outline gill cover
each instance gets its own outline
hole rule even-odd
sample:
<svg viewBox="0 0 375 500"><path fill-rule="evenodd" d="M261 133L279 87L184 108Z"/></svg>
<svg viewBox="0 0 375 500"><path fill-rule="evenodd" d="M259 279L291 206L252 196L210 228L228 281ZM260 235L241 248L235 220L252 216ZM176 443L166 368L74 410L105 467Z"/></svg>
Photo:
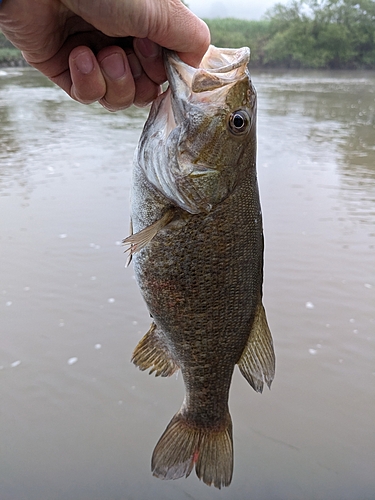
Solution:
<svg viewBox="0 0 375 500"><path fill-rule="evenodd" d="M221 49L211 46L204 57L199 68L191 67L180 60L176 53L165 50L165 65L170 87L154 101L139 144L136 159L151 184L175 205L191 213L207 213L232 192L245 165L251 167L252 159L255 155L255 130L256 94L247 69L250 53L249 48L233 49Z"/></svg>

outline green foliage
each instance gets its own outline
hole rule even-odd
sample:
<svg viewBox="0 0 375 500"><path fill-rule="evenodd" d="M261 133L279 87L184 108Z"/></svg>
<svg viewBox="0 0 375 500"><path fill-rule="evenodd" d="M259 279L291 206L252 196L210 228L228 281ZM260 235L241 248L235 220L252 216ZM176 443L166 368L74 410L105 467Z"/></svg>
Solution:
<svg viewBox="0 0 375 500"><path fill-rule="evenodd" d="M5 48L10 48L8 49L14 48L10 41L6 38L2 32L0 30L0 49Z"/></svg>
<svg viewBox="0 0 375 500"><path fill-rule="evenodd" d="M292 0L288 5L277 4L267 12L263 21L247 21L236 19L207 19L214 45L225 47L238 47L246 45L252 49L252 66L300 68L364 68L375 69L375 0Z"/></svg>
<svg viewBox="0 0 375 500"><path fill-rule="evenodd" d="M271 66L326 68L375 68L375 0L293 0L288 6L278 4L268 11L266 17L270 23L270 37L264 48L265 52L265 63Z"/></svg>
<svg viewBox="0 0 375 500"><path fill-rule="evenodd" d="M24 64L24 62L20 51L13 46L0 31L0 66L14 66Z"/></svg>
<svg viewBox="0 0 375 500"><path fill-rule="evenodd" d="M264 54L264 48L269 36L269 21L248 21L230 18L218 19L204 19L211 31L211 43L216 46L221 47L227 47L238 48L243 46L247 46L251 48L251 57L253 65L259 65L263 64Z"/></svg>
<svg viewBox="0 0 375 500"><path fill-rule="evenodd" d="M21 55L20 51L14 48L0 48L0 66L17 66L25 64Z"/></svg>

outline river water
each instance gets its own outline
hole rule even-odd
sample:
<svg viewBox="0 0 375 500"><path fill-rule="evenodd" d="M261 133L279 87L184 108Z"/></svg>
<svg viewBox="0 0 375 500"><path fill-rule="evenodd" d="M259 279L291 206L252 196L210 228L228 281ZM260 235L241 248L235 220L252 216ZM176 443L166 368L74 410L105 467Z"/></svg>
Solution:
<svg viewBox="0 0 375 500"><path fill-rule="evenodd" d="M132 156L148 110L134 109L111 115L97 105L79 106L32 69L1 69L0 74L0 500L156 500L210 499L253 500L373 500L375 495L375 73L365 72L254 72L253 78L258 90L258 168L266 238L264 298L277 354L277 374L271 390L257 395L236 370L229 399L234 427L235 467L232 485L221 492L198 481L194 473L187 479L163 482L151 476L150 459L153 447L180 404L184 395L182 378L159 379L141 372L130 363L131 352L151 322L135 283L132 267L124 268L126 260L120 241L129 233L129 196Z"/></svg>

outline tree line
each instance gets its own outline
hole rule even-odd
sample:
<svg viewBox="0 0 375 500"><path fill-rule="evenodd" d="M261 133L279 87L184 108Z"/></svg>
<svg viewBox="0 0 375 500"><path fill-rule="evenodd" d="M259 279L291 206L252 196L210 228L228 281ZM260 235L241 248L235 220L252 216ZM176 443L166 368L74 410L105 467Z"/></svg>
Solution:
<svg viewBox="0 0 375 500"><path fill-rule="evenodd" d="M0 66L16 66L24 64L23 59L19 50L15 49L13 45L8 41L4 35L0 31Z"/></svg>
<svg viewBox="0 0 375 500"><path fill-rule="evenodd" d="M212 43L219 47L234 47L249 46L251 50L251 66L268 67L332 69L375 69L375 0L292 0L288 5L277 4L267 12L261 21L251 21L229 18L205 19L211 31ZM10 60L20 59L20 55L0 32L0 63L4 61L4 56Z"/></svg>
<svg viewBox="0 0 375 500"><path fill-rule="evenodd" d="M247 44L251 49L252 65L266 67L341 69L347 68L354 69L360 68L375 69L375 0L293 0L288 5L278 4L268 10L262 21L246 21L234 19L205 19L211 30L213 44L218 46L239 47Z"/></svg>

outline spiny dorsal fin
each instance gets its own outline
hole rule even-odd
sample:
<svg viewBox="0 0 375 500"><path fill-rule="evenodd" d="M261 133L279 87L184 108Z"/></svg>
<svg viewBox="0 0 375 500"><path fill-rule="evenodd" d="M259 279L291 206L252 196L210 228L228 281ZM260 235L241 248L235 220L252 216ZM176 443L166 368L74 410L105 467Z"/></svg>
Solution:
<svg viewBox="0 0 375 500"><path fill-rule="evenodd" d="M270 388L275 372L275 357L271 332L268 325L264 308L261 301L257 308L254 320L247 344L238 363L238 365L242 374L253 388L258 392L262 392L264 383Z"/></svg>
<svg viewBox="0 0 375 500"><path fill-rule="evenodd" d="M143 371L149 369L150 369L150 374L155 372L155 376L161 376L166 377L171 375L180 368L171 355L160 331L153 321L149 330L140 341L136 347L132 356L132 362Z"/></svg>
<svg viewBox="0 0 375 500"><path fill-rule="evenodd" d="M139 251L149 243L161 229L163 229L173 218L176 212L172 209L169 209L162 217L162 218L135 234L131 234L121 242L125 245L130 245L126 251L130 251L130 256Z"/></svg>

